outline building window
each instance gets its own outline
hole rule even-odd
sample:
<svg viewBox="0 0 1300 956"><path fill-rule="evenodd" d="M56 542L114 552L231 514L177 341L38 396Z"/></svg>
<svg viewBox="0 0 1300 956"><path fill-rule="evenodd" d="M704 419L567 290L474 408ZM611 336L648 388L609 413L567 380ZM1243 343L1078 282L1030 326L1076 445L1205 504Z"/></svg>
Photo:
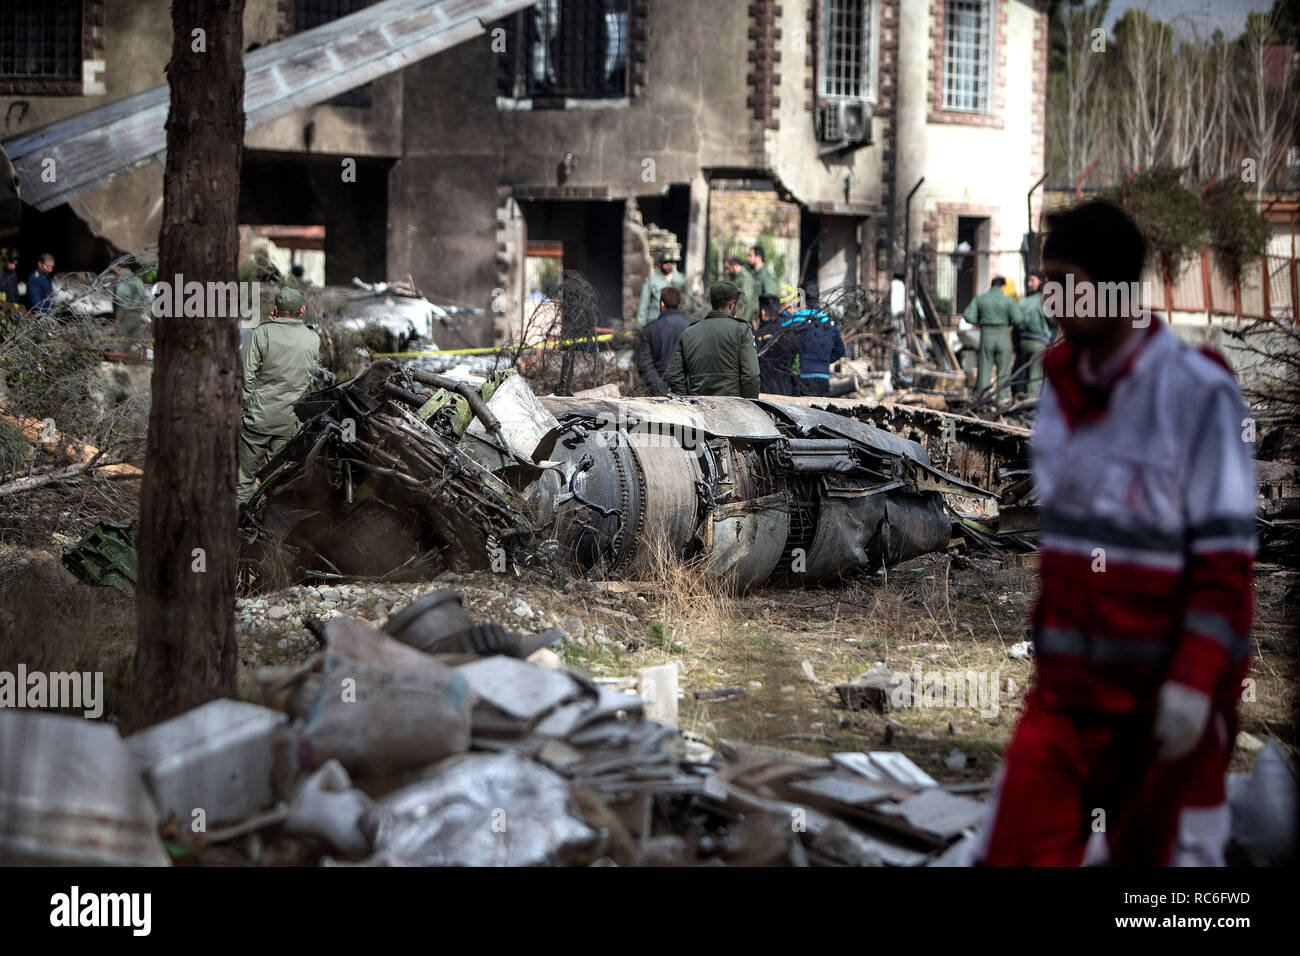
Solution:
<svg viewBox="0 0 1300 956"><path fill-rule="evenodd" d="M992 0L946 0L944 14L943 79L943 109L954 111L984 113L989 111L990 99L992 51L991 46Z"/></svg>
<svg viewBox="0 0 1300 956"><path fill-rule="evenodd" d="M303 32L356 12L369 5L372 0L294 0L293 10L294 16L293 28L295 33ZM372 86L368 83L359 87L344 92L327 101L326 105L368 108L372 106Z"/></svg>
<svg viewBox="0 0 1300 956"><path fill-rule="evenodd" d="M819 82L819 93L822 98L847 98L875 100L875 78L873 32L873 0L823 0L822 13Z"/></svg>
<svg viewBox="0 0 1300 956"><path fill-rule="evenodd" d="M0 93L25 94L75 95L81 93L84 32L82 0L5 0L0 6Z"/></svg>
<svg viewBox="0 0 1300 956"><path fill-rule="evenodd" d="M515 99L531 99L536 106L569 98L616 98L628 96L631 43L627 0L542 0L507 21L508 36L502 61L504 93Z"/></svg>

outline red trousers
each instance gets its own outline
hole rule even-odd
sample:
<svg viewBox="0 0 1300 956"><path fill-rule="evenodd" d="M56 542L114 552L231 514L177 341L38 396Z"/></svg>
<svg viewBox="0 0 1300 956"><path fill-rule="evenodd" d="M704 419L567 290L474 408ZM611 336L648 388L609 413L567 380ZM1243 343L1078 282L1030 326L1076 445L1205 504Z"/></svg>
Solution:
<svg viewBox="0 0 1300 956"><path fill-rule="evenodd" d="M1030 866L1080 866L1085 850L1094 833L1104 834L1111 864L1126 866L1161 866L1173 863L1211 864L1220 862L1228 824L1224 776L1235 737L1235 714L1215 710L1200 741L1191 753L1173 762L1157 762L1151 715L1116 717L1078 714L1045 706L1032 694L1007 752L980 860L985 865Z"/></svg>

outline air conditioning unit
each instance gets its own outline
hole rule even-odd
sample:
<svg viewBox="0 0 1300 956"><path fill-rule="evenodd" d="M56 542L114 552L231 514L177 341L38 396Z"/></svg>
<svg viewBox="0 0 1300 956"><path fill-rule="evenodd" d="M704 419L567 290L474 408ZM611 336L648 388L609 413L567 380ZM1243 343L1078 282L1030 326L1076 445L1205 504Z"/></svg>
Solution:
<svg viewBox="0 0 1300 956"><path fill-rule="evenodd" d="M819 144L819 153L823 155L837 151L871 144L871 125L872 113L870 104L863 100L838 99L822 101L818 106L817 119L817 128Z"/></svg>

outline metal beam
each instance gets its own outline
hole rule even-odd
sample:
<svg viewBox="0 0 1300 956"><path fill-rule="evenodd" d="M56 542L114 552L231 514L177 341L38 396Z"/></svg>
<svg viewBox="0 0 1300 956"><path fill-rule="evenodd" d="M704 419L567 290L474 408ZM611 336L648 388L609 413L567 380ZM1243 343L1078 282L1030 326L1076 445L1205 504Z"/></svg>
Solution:
<svg viewBox="0 0 1300 956"><path fill-rule="evenodd" d="M330 99L485 32L485 25L531 5L537 0L385 0L357 12L244 55L246 131ZM164 158L170 87L164 84L8 139L2 145L18 172L23 200L44 212L81 194L110 184L115 177ZM53 177L41 175L52 158Z"/></svg>

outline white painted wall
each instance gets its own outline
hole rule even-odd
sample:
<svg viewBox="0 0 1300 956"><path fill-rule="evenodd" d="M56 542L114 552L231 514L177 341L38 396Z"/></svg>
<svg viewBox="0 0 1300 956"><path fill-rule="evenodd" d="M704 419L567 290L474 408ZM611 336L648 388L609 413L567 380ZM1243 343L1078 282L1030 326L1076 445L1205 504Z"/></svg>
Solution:
<svg viewBox="0 0 1300 956"><path fill-rule="evenodd" d="M928 122L931 17L928 3L903 2L900 14L900 76L898 210L901 231L902 202L919 177L925 175L925 181L912 204L911 244L914 248L922 242L926 214L935 211L940 203L968 203L992 207L991 221L998 234L997 248L1017 250L1029 225L1025 197L1038 176L1033 173L1033 86L1036 55L1034 47L1037 10L1022 0L996 0L993 18L995 32L1000 6L1005 6L1008 14L1004 49L994 48L994 62L1004 53L1006 62L1002 68L1004 108L1000 113L1004 126L1000 129ZM993 272L1019 277L1022 266L1019 255L1006 255L992 262Z"/></svg>

